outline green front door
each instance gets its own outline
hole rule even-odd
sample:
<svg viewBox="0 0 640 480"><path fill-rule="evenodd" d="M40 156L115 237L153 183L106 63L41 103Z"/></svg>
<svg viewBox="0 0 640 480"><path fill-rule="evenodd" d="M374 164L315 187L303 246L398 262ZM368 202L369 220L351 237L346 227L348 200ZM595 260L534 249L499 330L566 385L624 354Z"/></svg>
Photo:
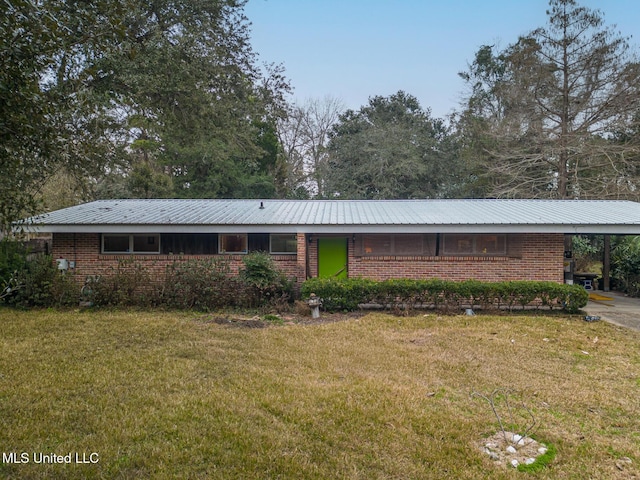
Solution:
<svg viewBox="0 0 640 480"><path fill-rule="evenodd" d="M329 277L340 278L347 278L347 238L336 238L328 237L328 238L318 238L318 277L323 278Z"/></svg>

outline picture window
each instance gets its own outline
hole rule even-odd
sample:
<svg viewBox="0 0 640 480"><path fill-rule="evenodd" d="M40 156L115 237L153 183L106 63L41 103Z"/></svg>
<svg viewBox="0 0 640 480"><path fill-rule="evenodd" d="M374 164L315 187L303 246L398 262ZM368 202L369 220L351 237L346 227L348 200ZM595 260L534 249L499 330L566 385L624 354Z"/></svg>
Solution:
<svg viewBox="0 0 640 480"><path fill-rule="evenodd" d="M366 256L387 255L435 255L435 235L411 234L366 234L361 236L359 246L361 254Z"/></svg>
<svg viewBox="0 0 640 480"><path fill-rule="evenodd" d="M129 234L104 234L102 237L102 253L117 254L156 254L160 253L160 236L157 234L145 234L141 235Z"/></svg>
<svg viewBox="0 0 640 480"><path fill-rule="evenodd" d="M297 239L296 234L272 234L270 237L270 253L275 254L293 254L297 253Z"/></svg>
<svg viewBox="0 0 640 480"><path fill-rule="evenodd" d="M447 234L443 236L443 248L444 254L449 255L506 255L506 236L497 234Z"/></svg>
<svg viewBox="0 0 640 480"><path fill-rule="evenodd" d="M247 234L223 234L219 236L220 240L219 245L219 252L229 254L246 254L248 251L248 238Z"/></svg>

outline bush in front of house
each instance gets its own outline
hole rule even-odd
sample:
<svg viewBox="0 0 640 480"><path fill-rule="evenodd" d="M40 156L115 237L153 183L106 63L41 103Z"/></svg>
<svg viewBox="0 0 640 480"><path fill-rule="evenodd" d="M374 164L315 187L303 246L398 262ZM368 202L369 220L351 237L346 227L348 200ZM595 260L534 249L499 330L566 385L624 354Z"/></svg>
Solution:
<svg viewBox="0 0 640 480"><path fill-rule="evenodd" d="M14 278L16 273L24 268L27 262L27 257L28 251L24 244L21 242L4 239L0 242L0 282L4 285L8 284Z"/></svg>
<svg viewBox="0 0 640 480"><path fill-rule="evenodd" d="M252 307L261 306L267 304L279 304L289 302L293 297L293 282L287 279L285 275L277 268L271 256L265 252L253 252L243 257L243 268L241 269L239 277L245 288L245 300L246 306Z"/></svg>
<svg viewBox="0 0 640 480"><path fill-rule="evenodd" d="M532 281L486 282L471 280L457 282L438 279L413 280L409 279L394 279L379 281L361 278L338 279L326 278L313 278L304 282L301 288L302 298L308 298L312 292L323 300L323 307L329 311L347 310L352 312L364 304L375 304L383 308L394 310L420 308L432 308L454 311L470 307L488 310L492 309L539 308L561 308L570 313L575 313L587 304L588 294L581 286L560 284L554 282Z"/></svg>
<svg viewBox="0 0 640 480"><path fill-rule="evenodd" d="M254 252L243 257L243 266L238 275L232 275L229 263L223 258L197 259L176 262L167 268L164 284L159 295L159 300L161 304L171 308L187 309L210 310L226 307L258 307L289 302L293 295L293 284L278 270L270 256L266 253Z"/></svg>
<svg viewBox="0 0 640 480"><path fill-rule="evenodd" d="M81 300L99 307L111 307L134 306L138 307L159 306L177 309L213 310L228 307L272 307L278 309L285 307L293 298L293 283L280 272L267 254L253 253L245 256L243 266L238 275L233 274L228 261L220 257L200 259L177 260L166 268L164 278L154 273L154 269L137 261L133 258L120 260L101 275L92 278L82 289L72 271L60 272L51 256L39 255L29 258L25 249L18 245L0 249L0 300L6 304L21 307L77 306Z"/></svg>
<svg viewBox="0 0 640 480"><path fill-rule="evenodd" d="M1 298L6 304L21 308L34 307L55 307L77 305L80 291L71 275L67 275L58 269L51 256L38 254L29 258L25 249L21 252L16 248L10 266L17 268L12 271L6 269L3 275ZM22 254L22 260L18 260Z"/></svg>
<svg viewBox="0 0 640 480"><path fill-rule="evenodd" d="M301 294L303 298L307 298L313 293L317 296L323 299L323 309L330 311L346 310L349 311L357 310L360 304L372 303L376 297L376 282L372 280L361 278L338 279L328 278L313 278L305 281L301 287Z"/></svg>
<svg viewBox="0 0 640 480"><path fill-rule="evenodd" d="M118 261L116 265L108 268L104 273L91 282L90 289L91 294L87 300L98 306L149 306L157 303L157 290L154 286L151 275L143 265L131 258Z"/></svg>
<svg viewBox="0 0 640 480"><path fill-rule="evenodd" d="M219 308L240 305L245 295L241 282L237 277L231 276L228 262L221 258L214 257L207 259L194 259L183 261L176 261L166 269L165 280L160 293L159 300L161 304L170 308L184 309L211 310Z"/></svg>

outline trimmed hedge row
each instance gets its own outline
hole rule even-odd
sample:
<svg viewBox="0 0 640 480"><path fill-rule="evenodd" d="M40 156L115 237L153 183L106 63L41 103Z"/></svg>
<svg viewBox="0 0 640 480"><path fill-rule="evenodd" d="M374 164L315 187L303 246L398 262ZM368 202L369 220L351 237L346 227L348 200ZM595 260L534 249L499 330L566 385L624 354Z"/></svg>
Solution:
<svg viewBox="0 0 640 480"><path fill-rule="evenodd" d="M357 310L362 304L376 304L388 309L432 308L450 310L459 310L463 308L476 307L486 310L496 309L533 308L561 308L570 313L576 313L588 303L588 293L580 286L537 281L482 282L474 280L456 282L437 279L416 280L408 279L394 279L379 281L362 278L336 279L326 278L312 278L304 282L301 288L301 296L306 299L313 293L323 299L323 307L329 311L345 310L350 311Z"/></svg>

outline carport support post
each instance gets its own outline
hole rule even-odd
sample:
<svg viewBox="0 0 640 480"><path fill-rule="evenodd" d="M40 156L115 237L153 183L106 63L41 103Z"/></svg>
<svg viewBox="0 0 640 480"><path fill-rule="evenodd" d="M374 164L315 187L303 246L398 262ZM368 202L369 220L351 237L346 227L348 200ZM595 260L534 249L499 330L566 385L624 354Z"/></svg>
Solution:
<svg viewBox="0 0 640 480"><path fill-rule="evenodd" d="M610 292L610 251L611 247L610 240L610 235L604 235L604 252L602 276L603 284L602 289L606 292Z"/></svg>

